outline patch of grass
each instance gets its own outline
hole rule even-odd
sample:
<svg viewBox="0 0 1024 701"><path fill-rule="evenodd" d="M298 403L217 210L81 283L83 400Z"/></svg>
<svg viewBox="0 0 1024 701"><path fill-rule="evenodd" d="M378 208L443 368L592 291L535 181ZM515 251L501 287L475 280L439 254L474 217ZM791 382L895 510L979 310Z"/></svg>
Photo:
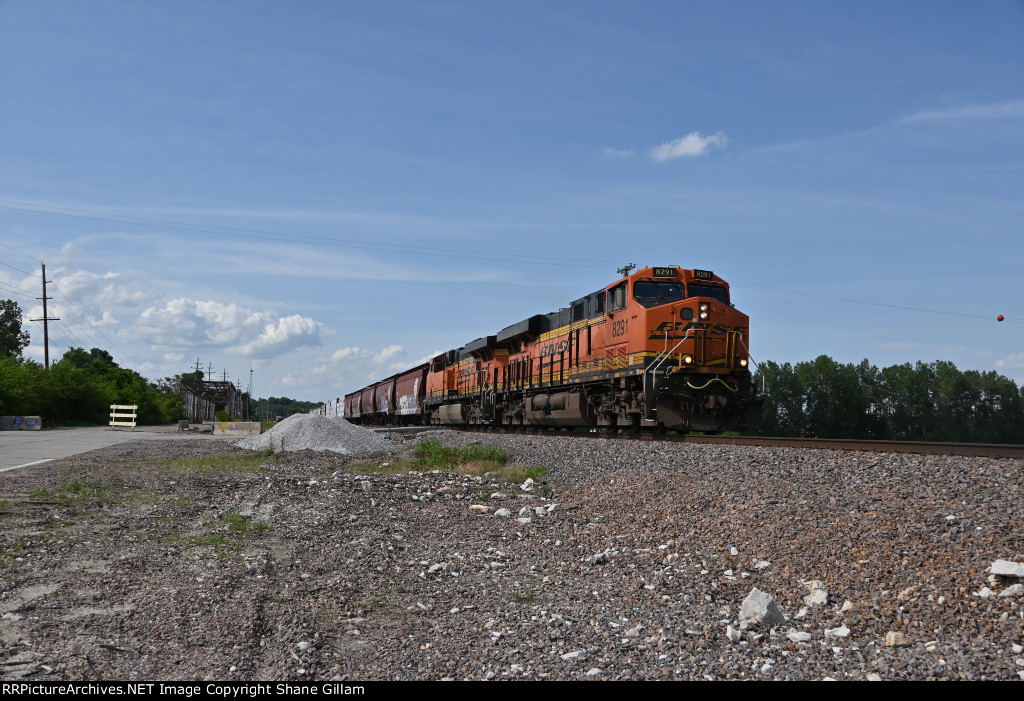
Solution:
<svg viewBox="0 0 1024 701"><path fill-rule="evenodd" d="M215 521L206 523L205 525L215 527L215 532L189 536L186 540L186 544L193 547L208 546L212 547L217 555L223 557L240 557L245 540L255 534L263 535L272 530L270 525L262 521L254 523L249 517L240 514L236 509L224 514Z"/></svg>
<svg viewBox="0 0 1024 701"><path fill-rule="evenodd" d="M174 544L179 542L181 538L177 528L171 528L169 531L161 535L155 535L151 538L156 542L162 544Z"/></svg>
<svg viewBox="0 0 1024 701"><path fill-rule="evenodd" d="M369 601L365 606L365 610L369 613L386 611L398 608L396 604L390 601L384 593L378 592L379 593L371 597Z"/></svg>
<svg viewBox="0 0 1024 701"><path fill-rule="evenodd" d="M470 445L459 447L442 446L437 440L429 440L416 445L411 458L376 465L366 464L353 466L347 469L359 472L394 474L400 474L412 471L424 471L438 470L473 476L481 476L493 472L497 479L508 482L520 483L529 477L537 481L546 472L546 468L529 468L516 464L509 464L507 451L501 446Z"/></svg>
<svg viewBox="0 0 1024 701"><path fill-rule="evenodd" d="M129 495L118 483L85 475L75 474L68 469L61 472L61 480L56 489L38 488L32 491L28 495L30 499L52 502L66 508L77 508L89 503L98 503L102 505L116 505Z"/></svg>
<svg viewBox="0 0 1024 701"><path fill-rule="evenodd" d="M518 591L513 593L511 598L514 603L531 603L537 600L536 596L532 591L528 590Z"/></svg>
<svg viewBox="0 0 1024 701"><path fill-rule="evenodd" d="M230 455L210 457L182 458L171 460L152 461L152 463L169 472L197 472L201 474L213 474L221 472L266 473L272 471L265 465L268 455L273 455L272 451L270 454L256 453L241 455Z"/></svg>
<svg viewBox="0 0 1024 701"><path fill-rule="evenodd" d="M508 460L507 450L498 446L471 445L458 447L447 447L434 440L429 440L419 443L415 448L415 456L410 462L415 464L417 470L441 469L445 470L455 466L462 466L474 463L481 463L497 466L505 465Z"/></svg>
<svg viewBox="0 0 1024 701"><path fill-rule="evenodd" d="M226 525L229 533L238 533L244 535L252 532L252 526L248 517L242 515L237 511L233 511L221 516L220 521Z"/></svg>
<svg viewBox="0 0 1024 701"><path fill-rule="evenodd" d="M216 533L212 534L189 536L186 540L187 544L191 546L212 546L216 549L225 544L227 540L227 533Z"/></svg>
<svg viewBox="0 0 1024 701"><path fill-rule="evenodd" d="M133 511L139 506L145 504L154 505L160 503L166 496L161 492L157 491L149 494L143 494L132 492L124 495L124 499Z"/></svg>

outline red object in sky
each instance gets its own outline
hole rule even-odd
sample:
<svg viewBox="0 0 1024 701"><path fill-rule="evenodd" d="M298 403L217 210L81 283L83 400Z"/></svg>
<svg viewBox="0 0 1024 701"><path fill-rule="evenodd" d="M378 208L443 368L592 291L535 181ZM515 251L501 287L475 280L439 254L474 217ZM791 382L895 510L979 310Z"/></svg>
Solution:
<svg viewBox="0 0 1024 701"><path fill-rule="evenodd" d="M1002 315L998 315L997 317L997 321L1001 322L1004 320L1004 316Z"/></svg>

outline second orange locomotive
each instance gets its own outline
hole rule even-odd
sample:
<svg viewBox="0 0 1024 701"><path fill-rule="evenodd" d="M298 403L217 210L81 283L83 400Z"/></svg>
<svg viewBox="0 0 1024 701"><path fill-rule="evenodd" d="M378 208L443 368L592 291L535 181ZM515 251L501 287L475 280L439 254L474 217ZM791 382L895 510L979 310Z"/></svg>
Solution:
<svg viewBox="0 0 1024 701"><path fill-rule="evenodd" d="M532 317L433 358L430 362L344 397L344 418L357 423L419 423L458 425L649 428L710 432L755 430L761 423L761 404L750 381L748 316L732 307L728 284L710 271L669 266L643 268L553 313Z"/></svg>

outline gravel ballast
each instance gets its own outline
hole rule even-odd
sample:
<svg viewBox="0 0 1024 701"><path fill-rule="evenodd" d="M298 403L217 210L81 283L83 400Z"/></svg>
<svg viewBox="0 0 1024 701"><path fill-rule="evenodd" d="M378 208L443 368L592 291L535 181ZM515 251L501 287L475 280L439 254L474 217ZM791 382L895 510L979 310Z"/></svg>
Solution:
<svg viewBox="0 0 1024 701"><path fill-rule="evenodd" d="M1024 674L1024 590L1012 564L1024 562L1024 464L1020 460L622 441L436 431L391 441L399 451L428 436L450 445L474 442L504 445L515 462L549 470L536 484L517 485L447 473L379 474L349 469L396 459L386 450L355 456L327 450L298 450L261 457L228 442L192 440L134 442L1 474L3 539L0 645L6 658L3 679L228 679L1020 679Z"/></svg>

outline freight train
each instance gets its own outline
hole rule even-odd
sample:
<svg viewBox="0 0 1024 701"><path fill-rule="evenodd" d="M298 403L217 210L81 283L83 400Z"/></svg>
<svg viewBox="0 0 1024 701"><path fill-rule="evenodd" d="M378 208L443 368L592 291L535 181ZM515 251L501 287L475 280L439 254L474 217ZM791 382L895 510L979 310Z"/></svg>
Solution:
<svg viewBox="0 0 1024 701"><path fill-rule="evenodd" d="M732 306L729 285L711 271L667 266L620 270L622 278L550 314L536 315L437 356L430 361L354 392L320 409L358 424L429 424L447 426L537 426L633 431L643 429L711 432L756 430L761 424L761 401L756 395L749 367L749 317Z"/></svg>

